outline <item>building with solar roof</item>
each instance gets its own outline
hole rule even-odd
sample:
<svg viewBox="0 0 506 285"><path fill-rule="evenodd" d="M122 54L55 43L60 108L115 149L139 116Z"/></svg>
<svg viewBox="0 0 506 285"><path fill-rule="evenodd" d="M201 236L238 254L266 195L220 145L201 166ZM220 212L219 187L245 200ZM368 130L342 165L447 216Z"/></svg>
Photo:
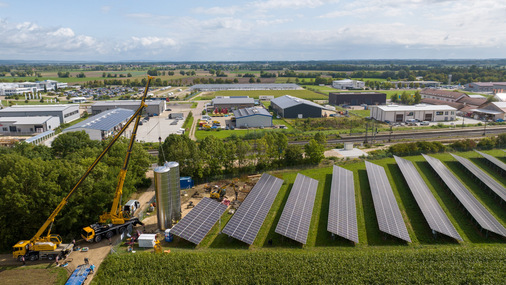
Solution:
<svg viewBox="0 0 506 285"><path fill-rule="evenodd" d="M256 83L254 84L197 84L190 87L190 90L211 91L236 90L299 90L304 89L297 84L289 83L283 83L261 84Z"/></svg>
<svg viewBox="0 0 506 285"><path fill-rule="evenodd" d="M105 139L110 136L114 135L115 132L121 129L128 120L135 112L133 110L118 108L116 109L108 110L96 115L89 118L64 130L63 132L84 131L89 135L90 139L97 140L101 140Z"/></svg>
<svg viewBox="0 0 506 285"><path fill-rule="evenodd" d="M251 127L255 128L260 127L272 127L272 116L265 108L259 107L251 107L249 108L244 108L233 111L234 115L236 119L236 127L240 128L243 127Z"/></svg>
<svg viewBox="0 0 506 285"><path fill-rule="evenodd" d="M140 105L141 100L112 100L110 101L101 101L94 104L91 107L93 115L98 114L104 111L118 108L129 109L133 111L137 110ZM158 115L165 111L166 107L164 100L146 100L145 114L150 115Z"/></svg>
<svg viewBox="0 0 506 285"><path fill-rule="evenodd" d="M308 100L302 99L288 95L283 95L285 96L278 97L271 100L271 106L274 111L280 116L284 118L313 118L322 117L322 110L324 107L320 105Z"/></svg>
<svg viewBox="0 0 506 285"><path fill-rule="evenodd" d="M54 116L60 118L60 124L67 123L75 120L80 118L79 111L79 105L70 105L63 104L59 105L16 105L2 109L0 111L0 117L25 117L48 116Z"/></svg>

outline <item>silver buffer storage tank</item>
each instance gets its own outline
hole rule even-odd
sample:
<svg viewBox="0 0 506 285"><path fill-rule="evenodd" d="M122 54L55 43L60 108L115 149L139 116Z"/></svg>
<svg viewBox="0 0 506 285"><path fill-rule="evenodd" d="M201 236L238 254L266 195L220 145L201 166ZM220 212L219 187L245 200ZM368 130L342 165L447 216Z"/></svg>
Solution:
<svg viewBox="0 0 506 285"><path fill-rule="evenodd" d="M156 204L157 208L158 228L161 230L165 230L171 228L174 221L179 221L181 218L180 188L179 165L177 162L167 162L162 166L154 168Z"/></svg>

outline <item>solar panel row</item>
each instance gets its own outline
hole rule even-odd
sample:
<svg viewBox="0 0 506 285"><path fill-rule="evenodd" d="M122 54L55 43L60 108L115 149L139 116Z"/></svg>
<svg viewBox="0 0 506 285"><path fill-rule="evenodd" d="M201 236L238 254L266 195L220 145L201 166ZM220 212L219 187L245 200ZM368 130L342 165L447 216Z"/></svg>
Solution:
<svg viewBox="0 0 506 285"><path fill-rule="evenodd" d="M406 241L411 242L407 229L404 223L403 219L387 177L384 168L382 167L366 161L366 168L374 204L376 214L380 230L391 235Z"/></svg>
<svg viewBox="0 0 506 285"><path fill-rule="evenodd" d="M329 208L327 231L357 243L359 242L355 199L353 172L334 165L333 170Z"/></svg>
<svg viewBox="0 0 506 285"><path fill-rule="evenodd" d="M221 203L212 199L205 197L178 223L171 228L171 233L195 244L199 244L226 210L228 207Z"/></svg>
<svg viewBox="0 0 506 285"><path fill-rule="evenodd" d="M427 161L444 182L459 201L483 229L506 237L506 230L486 209L469 191L458 179L455 175L454 175L445 167L441 161L437 159L424 154L422 154Z"/></svg>
<svg viewBox="0 0 506 285"><path fill-rule="evenodd" d="M423 179L420 175L411 161L395 156L394 155L395 160L403 175L421 211L432 230L462 241L461 237L433 195Z"/></svg>
<svg viewBox="0 0 506 285"><path fill-rule="evenodd" d="M493 156L476 150L474 151L480 154L480 155L484 157L489 161L494 164L498 167L502 169L504 171L506 171L506 164Z"/></svg>
<svg viewBox="0 0 506 285"><path fill-rule="evenodd" d="M494 179L485 173L484 171L467 159L457 155L451 154L454 158L458 160L465 168L479 179L486 185L503 200L506 201L506 188L504 187Z"/></svg>
<svg viewBox="0 0 506 285"><path fill-rule="evenodd" d="M299 242L305 244L306 242L311 220L316 193L318 184L317 180L308 177L298 173L276 228L275 232Z"/></svg>
<svg viewBox="0 0 506 285"><path fill-rule="evenodd" d="M267 174L263 174L262 176L239 207L234 215L227 224L223 230L223 233L242 241L251 245L254 241L283 183L283 180Z"/></svg>

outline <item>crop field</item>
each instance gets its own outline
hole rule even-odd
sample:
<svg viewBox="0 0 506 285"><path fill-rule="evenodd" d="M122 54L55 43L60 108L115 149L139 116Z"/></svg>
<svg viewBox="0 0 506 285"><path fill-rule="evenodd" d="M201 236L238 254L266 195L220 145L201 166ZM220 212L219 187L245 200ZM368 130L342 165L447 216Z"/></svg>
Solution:
<svg viewBox="0 0 506 285"><path fill-rule="evenodd" d="M274 176L282 178L284 182L252 246L220 233L232 215L225 212L220 220L198 246L176 237L173 243L161 242L165 249L171 249L171 254L159 255L138 252L134 255L116 255L108 257L100 269L94 282L109 283L125 280L136 283L144 283L147 277L152 282L249 284L254 283L379 283L383 284L402 283L426 284L431 283L457 284L466 283L477 283L498 284L506 279L506 238L491 234L487 237L473 221L435 174L422 155L405 157L412 161L433 194L463 239L462 243L439 234L436 238L430 229L393 158L370 161L384 167L412 241L408 243L383 233L379 230L364 162L360 160L341 161L339 165L354 172L359 242L355 244L340 237L334 237L327 231L332 167L270 172ZM319 181L308 237L306 246L274 233L297 173L301 173ZM468 174L449 153L430 154L444 163L499 222L506 226L506 212L502 203ZM506 187L506 180L474 152L456 153L469 159ZM485 151L505 161L503 150ZM229 264L226 274L214 267L218 264L222 265ZM121 269L125 263L130 265L128 270Z"/></svg>
<svg viewBox="0 0 506 285"><path fill-rule="evenodd" d="M214 98L217 96L248 96L252 98L258 99L262 95L266 95L278 97L285 95L290 95L304 99L311 100L327 100L328 98L327 96L320 94L307 90L258 90L250 91L236 90L231 91L218 91L213 93L215 94L210 95L200 98L202 100L209 100Z"/></svg>
<svg viewBox="0 0 506 285"><path fill-rule="evenodd" d="M437 248L411 249L399 249L390 247L361 250L346 248L335 250L322 249L309 251L293 250L282 250L274 251L266 250L254 251L234 250L192 251L184 250L162 255L147 253L139 253L128 255L113 255L108 257L101 266L91 284L221 284L400 284L501 284L505 280L506 248L497 246L484 248L463 248L447 246Z"/></svg>

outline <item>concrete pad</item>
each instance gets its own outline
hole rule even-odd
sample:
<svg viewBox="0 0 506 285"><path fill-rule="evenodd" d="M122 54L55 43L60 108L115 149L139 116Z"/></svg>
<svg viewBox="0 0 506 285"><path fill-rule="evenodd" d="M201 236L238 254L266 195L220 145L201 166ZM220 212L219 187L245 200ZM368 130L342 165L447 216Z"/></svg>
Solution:
<svg viewBox="0 0 506 285"><path fill-rule="evenodd" d="M369 155L365 152L359 149L355 148L351 149L353 150L337 149L332 149L344 157L357 158L363 156L367 156Z"/></svg>

